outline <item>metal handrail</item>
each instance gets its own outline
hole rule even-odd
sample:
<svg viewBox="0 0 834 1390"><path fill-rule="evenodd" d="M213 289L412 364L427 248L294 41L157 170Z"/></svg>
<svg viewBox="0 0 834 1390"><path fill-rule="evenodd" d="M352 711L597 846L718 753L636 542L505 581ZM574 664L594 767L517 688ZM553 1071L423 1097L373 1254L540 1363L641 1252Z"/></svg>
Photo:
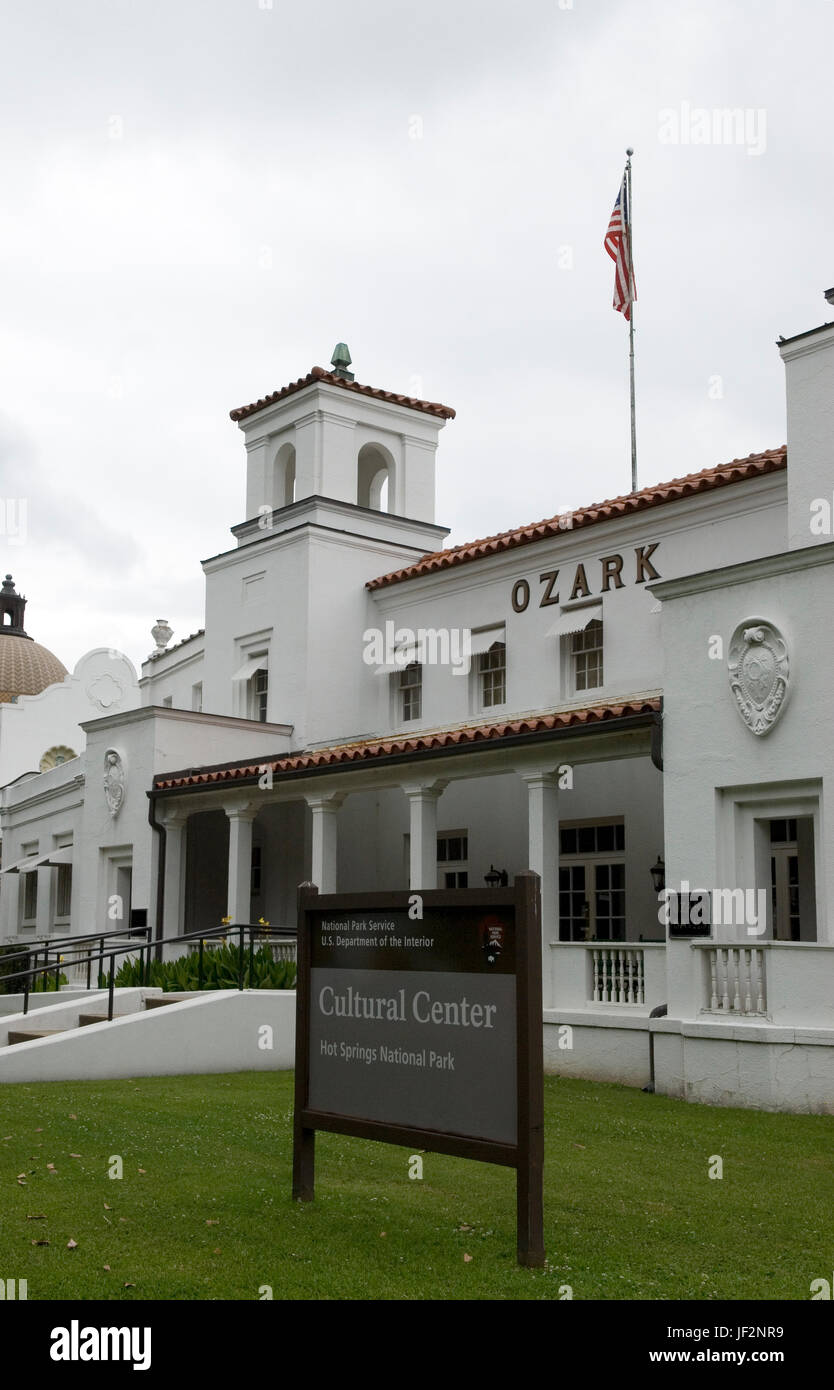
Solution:
<svg viewBox="0 0 834 1390"><path fill-rule="evenodd" d="M72 935L64 937L52 937L33 939L31 943L12 954L4 955L1 959L5 961L13 961L22 956L29 956L34 949L39 952L42 947L49 950L60 949L93 940L97 941L122 936L143 935L150 936L151 930L149 926L129 926L110 931L90 933L83 935Z"/></svg>
<svg viewBox="0 0 834 1390"><path fill-rule="evenodd" d="M138 948L133 943L109 950L108 1021L113 1019L115 960L117 955L138 953L142 962L142 969L148 984L150 976L151 950L164 945L195 940L200 942L200 959L198 982L201 987L203 972L203 946L206 939L228 936L239 932L239 962L238 989L243 991L245 974L243 963L244 937L248 932L249 942L249 970L251 975L254 953L254 941L256 936L294 940L297 934L295 928L275 928L259 924L230 924L155 940L146 939ZM5 979L25 979L23 1015L28 1014L31 979L41 975L45 978L54 970L57 993L59 986L61 966L70 962L60 960L55 964L37 966L26 972L16 972ZM89 985L92 952L87 952L87 976ZM103 962L103 950L100 950L100 963ZM149 932L145 927L136 932Z"/></svg>

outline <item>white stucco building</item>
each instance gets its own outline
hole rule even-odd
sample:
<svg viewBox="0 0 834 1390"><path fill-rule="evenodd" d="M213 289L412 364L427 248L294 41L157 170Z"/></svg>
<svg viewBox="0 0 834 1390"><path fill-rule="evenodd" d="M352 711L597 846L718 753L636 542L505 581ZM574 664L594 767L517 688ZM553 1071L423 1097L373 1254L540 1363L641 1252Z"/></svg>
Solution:
<svg viewBox="0 0 834 1390"><path fill-rule="evenodd" d="M115 893L162 938L231 919L293 925L297 883L311 879L324 891L482 885L489 871L537 870L542 886L545 1045L552 1070L646 1085L652 1039L656 1090L694 1100L834 1112L834 840L824 814L834 788L834 750L827 730L834 666L822 635L833 562L834 324L779 344L787 372L788 444L654 487L450 550L434 512L436 447L452 409L357 384L338 349L333 364L232 413L246 446L246 503L230 549L205 561L205 629L144 663L140 706L84 721L86 748L79 758L8 786L2 792L3 861L24 871L2 874L0 937L11 941L68 928L50 913L50 851L71 845L71 931L107 930L107 906ZM706 924L664 926L655 882L664 872L667 890L710 894ZM26 879L38 875L37 921L26 915Z"/></svg>

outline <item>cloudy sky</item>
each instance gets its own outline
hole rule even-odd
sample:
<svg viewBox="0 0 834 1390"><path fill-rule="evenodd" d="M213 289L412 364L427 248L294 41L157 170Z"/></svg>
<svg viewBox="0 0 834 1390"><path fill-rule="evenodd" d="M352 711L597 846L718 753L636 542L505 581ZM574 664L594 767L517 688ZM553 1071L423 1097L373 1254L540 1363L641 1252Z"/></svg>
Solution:
<svg viewBox="0 0 834 1390"><path fill-rule="evenodd" d="M773 341L826 320L822 291L833 283L830 91L831 0L502 0L317 0L316 5L260 0L5 0L0 9L0 180L0 492L4 572L11 569L29 599L28 630L70 665L92 645L120 646L137 662L149 653L154 618L168 617L179 639L203 623L202 559L232 545L228 527L244 519L245 452L227 412L327 362L338 339L349 342L358 381L453 404L459 415L441 434L438 517L460 542L630 490L626 323L611 307L613 267L601 246L629 143L633 145L640 485L666 479L785 441L783 370ZM730 136L712 112L743 112ZM26 534L15 534L25 499Z"/></svg>

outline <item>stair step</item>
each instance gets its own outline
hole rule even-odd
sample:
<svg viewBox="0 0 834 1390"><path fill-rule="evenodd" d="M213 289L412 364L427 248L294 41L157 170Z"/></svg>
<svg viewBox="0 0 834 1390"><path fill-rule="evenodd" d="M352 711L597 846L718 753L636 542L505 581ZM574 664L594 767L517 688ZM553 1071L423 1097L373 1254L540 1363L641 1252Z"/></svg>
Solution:
<svg viewBox="0 0 834 1390"><path fill-rule="evenodd" d="M87 1013L79 1015L79 1026L85 1026L95 1024L102 1022L109 1021L106 1011L105 1013ZM113 1014L114 1019L123 1017L126 1015L118 1014Z"/></svg>
<svg viewBox="0 0 834 1390"><path fill-rule="evenodd" d="M174 1003L181 1002L179 998L175 996L173 997L149 997L145 999L144 1004L145 1009L151 1009L169 1005Z"/></svg>
<svg viewBox="0 0 834 1390"><path fill-rule="evenodd" d="M54 1035L67 1030L61 1029L48 1030L10 1031L8 1037L8 1044L11 1045Z"/></svg>

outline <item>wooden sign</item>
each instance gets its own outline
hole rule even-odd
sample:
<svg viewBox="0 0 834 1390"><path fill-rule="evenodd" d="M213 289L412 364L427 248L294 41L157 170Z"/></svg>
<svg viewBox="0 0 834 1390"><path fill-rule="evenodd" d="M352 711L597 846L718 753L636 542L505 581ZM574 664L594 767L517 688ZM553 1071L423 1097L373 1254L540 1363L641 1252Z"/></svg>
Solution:
<svg viewBox="0 0 834 1390"><path fill-rule="evenodd" d="M542 1200L543 1128L543 1052L539 878L530 872L518 876L512 888L439 890L413 894L319 895L315 887L303 886L299 894L293 1197L313 1200L315 1130L325 1130L514 1167L517 1172L518 1259L525 1266L544 1264Z"/></svg>

